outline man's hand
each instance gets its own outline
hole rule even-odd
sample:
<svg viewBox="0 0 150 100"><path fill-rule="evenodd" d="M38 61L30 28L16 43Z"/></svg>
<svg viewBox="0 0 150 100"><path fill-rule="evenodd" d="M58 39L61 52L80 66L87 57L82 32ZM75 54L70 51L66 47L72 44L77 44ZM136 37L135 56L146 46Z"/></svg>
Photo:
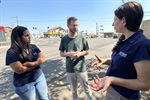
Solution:
<svg viewBox="0 0 150 100"><path fill-rule="evenodd" d="M69 57L72 59L76 59L77 57L76 58L77 52L73 51L72 50L69 54Z"/></svg>
<svg viewBox="0 0 150 100"><path fill-rule="evenodd" d="M81 56L81 52L76 52L75 54L74 52L73 58L76 59L80 57Z"/></svg>

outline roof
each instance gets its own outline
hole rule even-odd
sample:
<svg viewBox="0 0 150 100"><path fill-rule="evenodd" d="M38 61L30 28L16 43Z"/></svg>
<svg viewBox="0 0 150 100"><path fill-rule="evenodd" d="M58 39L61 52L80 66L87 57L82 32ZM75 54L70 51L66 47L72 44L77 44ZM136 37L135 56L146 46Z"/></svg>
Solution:
<svg viewBox="0 0 150 100"><path fill-rule="evenodd" d="M59 26L55 26L57 27L54 27L48 30L49 31L54 31L58 29L61 30L65 30L65 29Z"/></svg>

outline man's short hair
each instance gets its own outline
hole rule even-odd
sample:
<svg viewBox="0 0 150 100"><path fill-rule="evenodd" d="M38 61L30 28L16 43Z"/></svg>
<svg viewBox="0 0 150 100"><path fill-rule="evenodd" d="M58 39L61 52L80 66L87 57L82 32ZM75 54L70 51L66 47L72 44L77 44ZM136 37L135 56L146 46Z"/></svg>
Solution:
<svg viewBox="0 0 150 100"><path fill-rule="evenodd" d="M70 25L71 21L74 21L79 20L75 17L69 17L67 20L67 25Z"/></svg>

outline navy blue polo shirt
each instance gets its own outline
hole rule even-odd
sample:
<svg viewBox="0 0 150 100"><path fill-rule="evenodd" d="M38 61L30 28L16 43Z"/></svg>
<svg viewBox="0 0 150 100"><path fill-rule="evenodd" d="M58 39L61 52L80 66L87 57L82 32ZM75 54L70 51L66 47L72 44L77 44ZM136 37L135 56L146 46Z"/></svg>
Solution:
<svg viewBox="0 0 150 100"><path fill-rule="evenodd" d="M34 81L41 75L42 71L40 67L41 66L38 66L36 67L30 71L20 74L18 74L14 72L14 77L13 75L14 79L13 82L14 86L19 87ZM7 50L6 57L6 65L9 65L14 62L19 61L23 64L23 63L27 61L23 60L25 61L20 60L19 55L13 50L15 49L10 48ZM32 54L31 57L32 61L36 61L38 58L38 53L42 52L40 50L36 45L30 44L29 46L31 49Z"/></svg>
<svg viewBox="0 0 150 100"><path fill-rule="evenodd" d="M113 52L112 57L112 62L106 74L108 76L112 76L127 79L136 79L137 77L137 73L135 68L134 63L138 62L142 60L150 60L150 40L146 38L143 34L143 30L139 30L130 37L121 43L117 49ZM112 84L111 86L118 92L122 95L128 99L138 99L140 98L140 94L139 91L137 91L125 88L120 86L114 85ZM142 67L144 67L143 65Z"/></svg>

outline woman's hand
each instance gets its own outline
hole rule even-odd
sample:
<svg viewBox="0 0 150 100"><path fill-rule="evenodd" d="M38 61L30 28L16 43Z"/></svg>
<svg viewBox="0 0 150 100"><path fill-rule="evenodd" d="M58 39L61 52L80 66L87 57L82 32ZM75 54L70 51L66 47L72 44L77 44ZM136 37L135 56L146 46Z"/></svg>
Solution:
<svg viewBox="0 0 150 100"><path fill-rule="evenodd" d="M44 64L42 63L46 61L44 61L45 59L45 57L43 61L43 58L38 58L38 60L33 62L29 62L29 61L22 64L25 66L29 67L30 68L35 67L39 65Z"/></svg>
<svg viewBox="0 0 150 100"><path fill-rule="evenodd" d="M35 67L36 63L35 65L36 62L26 62L22 64L24 65L22 66L26 66L30 68Z"/></svg>
<svg viewBox="0 0 150 100"><path fill-rule="evenodd" d="M111 77L107 76L106 76L102 78L100 78L97 74L94 78L94 82L91 86L91 89L95 91L99 91L101 94L105 92L108 88L112 82L112 81Z"/></svg>
<svg viewBox="0 0 150 100"><path fill-rule="evenodd" d="M108 60L106 59L99 58L96 54L95 56L97 60L98 61L96 61L93 63L92 63L91 67L99 69L99 70L103 68L100 66Z"/></svg>

